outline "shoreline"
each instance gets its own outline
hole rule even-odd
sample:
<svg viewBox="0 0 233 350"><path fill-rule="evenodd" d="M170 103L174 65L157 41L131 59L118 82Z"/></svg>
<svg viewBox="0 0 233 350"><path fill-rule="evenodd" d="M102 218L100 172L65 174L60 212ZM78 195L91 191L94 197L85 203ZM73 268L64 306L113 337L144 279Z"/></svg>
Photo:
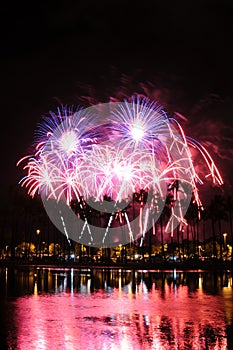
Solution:
<svg viewBox="0 0 233 350"><path fill-rule="evenodd" d="M19 260L0 260L0 267L4 268L31 267L52 268L69 269L73 268L76 269L103 269L110 270L108 269L129 270L164 271L178 270L185 271L219 271L232 270L233 265L231 261L218 261L204 262L200 261L186 262L168 262L154 263L144 262L140 263L128 262L125 264L114 264L116 263L108 264L83 264L76 262L55 262L37 261L35 262Z"/></svg>

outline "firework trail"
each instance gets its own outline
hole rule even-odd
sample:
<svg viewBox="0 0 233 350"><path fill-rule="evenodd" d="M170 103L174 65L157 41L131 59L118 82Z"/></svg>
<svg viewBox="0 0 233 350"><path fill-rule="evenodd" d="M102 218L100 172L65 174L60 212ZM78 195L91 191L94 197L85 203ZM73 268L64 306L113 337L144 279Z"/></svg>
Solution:
<svg viewBox="0 0 233 350"><path fill-rule="evenodd" d="M110 235L110 231L117 226L122 230L123 226L127 227L128 236L131 241L140 235L142 243L146 233L154 224L162 212L168 193L172 193L174 199L171 208L171 215L167 224L166 231L172 234L174 229L181 224L186 224L184 217L192 196L200 209L202 205L197 186L204 182L197 174L193 164L191 148L195 147L202 155L208 171L205 177L212 177L213 182L221 185L223 181L220 174L209 153L198 141L186 136L180 124L173 118L168 117L162 107L146 98L135 96L121 102L112 102L74 111L66 107L59 109L57 114L51 112L50 117L43 118L36 131L34 147L34 154L23 158L18 163L27 162L23 169L28 173L21 179L20 184L28 190L28 194L33 197L38 193L46 200L52 200L58 203L62 201L70 208L72 201L77 201L83 221L79 229L78 240L83 240L87 228L89 240L93 244L99 246L105 244ZM92 214L96 211L105 215L108 221L103 225L103 229L98 240L95 235L95 228L92 217L88 217L87 206ZM71 236L67 229L64 214L60 213L63 229L67 237ZM137 215L131 215L135 204L134 197L138 193ZM119 244L119 239L115 238L115 242Z"/></svg>

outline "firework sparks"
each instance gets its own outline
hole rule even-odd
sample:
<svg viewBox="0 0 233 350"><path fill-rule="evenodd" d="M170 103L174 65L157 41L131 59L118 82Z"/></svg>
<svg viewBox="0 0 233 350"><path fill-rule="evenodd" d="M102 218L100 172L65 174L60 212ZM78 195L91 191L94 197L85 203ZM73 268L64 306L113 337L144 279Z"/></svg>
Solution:
<svg viewBox="0 0 233 350"><path fill-rule="evenodd" d="M33 197L37 193L48 199L52 199L58 202L64 200L69 207L72 200L77 200L84 217L84 221L78 239L82 239L87 229L90 240L95 243L95 238L90 221L85 214L85 203L101 203L101 211L109 214L100 242L104 244L111 228L118 219L120 228L126 221L130 242L140 233L142 243L150 223L154 223L157 216L161 215L169 191L173 191L174 203L171 207L171 214L167 226L167 232L172 232L180 224L186 224L184 217L192 194L199 208L202 206L197 187L198 183L202 183L194 167L190 147L195 147L203 157L208 171L206 177L212 177L213 182L219 185L223 183L221 176L208 151L196 141L186 136L180 124L173 118L169 118L161 107L145 98L133 97L128 101L99 105L95 108L79 109L74 112L68 108L59 109L57 114L51 113L50 117L44 118L36 133L33 155L21 159L18 164L27 161L24 169L27 173L20 182L22 186L27 188L29 195ZM138 229L132 224L134 217L130 220L130 209L123 208L119 203L126 202L126 207L133 199L135 194L145 192L146 196L141 195L138 223ZM110 199L107 206L102 207L106 197ZM63 228L65 224L64 214L61 214ZM157 197L164 204L159 207ZM187 203L186 207L181 205L182 201ZM65 235L69 236L66 228Z"/></svg>

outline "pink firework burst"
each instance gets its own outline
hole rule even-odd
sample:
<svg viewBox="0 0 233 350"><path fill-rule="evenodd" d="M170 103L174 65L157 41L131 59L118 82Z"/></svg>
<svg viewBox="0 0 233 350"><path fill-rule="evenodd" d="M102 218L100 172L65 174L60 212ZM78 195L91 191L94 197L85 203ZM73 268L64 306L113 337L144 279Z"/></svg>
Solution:
<svg viewBox="0 0 233 350"><path fill-rule="evenodd" d="M150 217L157 211L162 212L162 206L158 209L158 197L161 198L164 207L168 191L173 191L175 203L172 207L171 214L166 230L172 233L175 227L185 223L184 216L193 195L198 207L202 207L197 184L202 182L194 167L190 147L196 147L202 156L207 168L207 177L212 177L212 181L220 186L223 182L221 175L208 151L198 142L186 136L180 124L173 118L168 117L162 107L146 98L142 98L133 96L130 101L112 102L74 111L66 107L59 109L57 114L51 112L50 117L45 117L36 132L34 152L32 156L22 158L19 162L27 161L24 169L27 173L19 183L27 188L29 195L33 196L38 193L57 202L64 200L69 207L72 200L77 200L82 203L82 197L86 201L103 202L107 195L115 204L111 206L110 215L107 226L103 235L103 241L105 241L109 231L114 224L114 218L125 218L130 238L134 237L127 210L123 211L116 203L124 202L129 203L133 200L134 194L143 191L148 194L146 202L141 199L139 221L140 233L142 237L150 226L149 221L154 223L155 219ZM85 216L81 237L83 237L85 227L93 242L94 240L88 220Z"/></svg>

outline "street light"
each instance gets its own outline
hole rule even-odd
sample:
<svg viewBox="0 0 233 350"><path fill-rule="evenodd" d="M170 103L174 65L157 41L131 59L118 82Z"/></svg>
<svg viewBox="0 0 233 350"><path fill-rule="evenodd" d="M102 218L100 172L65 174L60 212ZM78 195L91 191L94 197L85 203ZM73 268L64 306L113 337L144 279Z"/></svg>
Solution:
<svg viewBox="0 0 233 350"><path fill-rule="evenodd" d="M45 253L45 248L46 242L43 241L42 244L42 250L43 258Z"/></svg>
<svg viewBox="0 0 233 350"><path fill-rule="evenodd" d="M224 241L224 250L226 250L226 245L227 233L223 233Z"/></svg>
<svg viewBox="0 0 233 350"><path fill-rule="evenodd" d="M40 229L37 229L36 232L37 236L37 240L36 244L37 242L36 251L36 257L37 257L40 246L39 248L39 241L38 243L40 233Z"/></svg>
<svg viewBox="0 0 233 350"><path fill-rule="evenodd" d="M92 256L91 255L90 252L91 254L90 250L91 242L88 242L88 257Z"/></svg>

